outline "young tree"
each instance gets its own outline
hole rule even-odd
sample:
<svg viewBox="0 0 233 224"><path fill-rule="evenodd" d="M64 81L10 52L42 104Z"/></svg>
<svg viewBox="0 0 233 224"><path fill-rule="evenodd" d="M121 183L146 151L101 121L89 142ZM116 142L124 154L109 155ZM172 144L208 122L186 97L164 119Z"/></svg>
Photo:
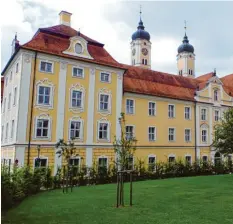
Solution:
<svg viewBox="0 0 233 224"><path fill-rule="evenodd" d="M215 126L215 130L213 146L221 153L225 155L232 154L233 152L233 107L225 112L220 124Z"/></svg>

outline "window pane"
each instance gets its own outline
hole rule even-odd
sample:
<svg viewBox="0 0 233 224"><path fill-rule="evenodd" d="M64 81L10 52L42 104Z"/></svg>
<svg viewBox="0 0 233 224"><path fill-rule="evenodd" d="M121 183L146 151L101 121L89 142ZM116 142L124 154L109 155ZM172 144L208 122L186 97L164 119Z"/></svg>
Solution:
<svg viewBox="0 0 233 224"><path fill-rule="evenodd" d="M43 125L43 127L48 127L48 120L44 120Z"/></svg>
<svg viewBox="0 0 233 224"><path fill-rule="evenodd" d="M48 135L48 130L47 129L43 129L43 137L47 137Z"/></svg>

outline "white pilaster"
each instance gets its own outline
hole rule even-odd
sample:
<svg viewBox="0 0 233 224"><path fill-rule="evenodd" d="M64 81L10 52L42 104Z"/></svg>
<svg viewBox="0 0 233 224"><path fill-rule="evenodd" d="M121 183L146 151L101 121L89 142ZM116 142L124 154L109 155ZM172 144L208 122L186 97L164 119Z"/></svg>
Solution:
<svg viewBox="0 0 233 224"><path fill-rule="evenodd" d="M200 159L200 148L198 147L200 144L200 109L199 105L196 105L196 134L197 144L196 148L197 146L196 157L198 159Z"/></svg>
<svg viewBox="0 0 233 224"><path fill-rule="evenodd" d="M25 165L25 147L21 146L23 147L15 147L15 160L16 158L19 162L18 161L18 166L20 166L20 167Z"/></svg>
<svg viewBox="0 0 233 224"><path fill-rule="evenodd" d="M66 79L67 69L67 65L66 63L61 61L60 64L59 78L58 91L57 89L58 93L57 115L56 134L56 140L58 143L59 139L64 139L64 123L65 107L66 89ZM57 172L57 168L61 166L62 164L62 157L58 157L60 156L56 153L58 150L59 149L55 149L54 168L54 174L55 176Z"/></svg>
<svg viewBox="0 0 233 224"><path fill-rule="evenodd" d="M209 144L211 145L213 142L213 135L212 137L213 131L213 109L211 105L209 108Z"/></svg>
<svg viewBox="0 0 233 224"><path fill-rule="evenodd" d="M92 145L93 143L94 129L93 131L94 123L94 112L95 94L95 70L94 68L90 68L89 83L88 101L88 105L87 112L88 110L87 125L87 132L86 136L87 136L86 144L88 145ZM86 166L91 167L92 165L93 152L93 148L91 147L87 147L86 150Z"/></svg>

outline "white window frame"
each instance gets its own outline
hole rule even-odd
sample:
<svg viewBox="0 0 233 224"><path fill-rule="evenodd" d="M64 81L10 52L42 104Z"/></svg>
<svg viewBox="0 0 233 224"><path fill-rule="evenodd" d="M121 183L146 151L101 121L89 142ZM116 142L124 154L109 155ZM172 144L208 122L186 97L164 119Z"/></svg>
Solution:
<svg viewBox="0 0 233 224"><path fill-rule="evenodd" d="M152 117L156 116L156 111L157 113L156 108L156 102L152 101L149 101L148 104L148 116L152 116ZM150 108L150 103L154 104L154 111L154 115L150 115L150 110L153 110L153 109Z"/></svg>
<svg viewBox="0 0 233 224"><path fill-rule="evenodd" d="M171 119L175 118L176 116L176 111L175 104L168 104L168 118ZM173 106L174 109L173 113L173 117L170 117L170 113L169 106Z"/></svg>
<svg viewBox="0 0 233 224"><path fill-rule="evenodd" d="M74 89L76 88L72 89L71 88L70 95L70 108L75 109L84 110L84 95L85 95L84 91L80 89ZM72 104L72 99L73 91L77 91L82 92L81 97L81 106L79 107L74 107Z"/></svg>
<svg viewBox="0 0 233 224"><path fill-rule="evenodd" d="M17 99L17 94L18 90L16 85L14 88L14 92L13 105L14 107L17 103L16 104Z"/></svg>
<svg viewBox="0 0 233 224"><path fill-rule="evenodd" d="M209 158L208 159L208 155L202 155L202 162L204 162L208 162ZM207 160L205 161L203 159L203 157L207 157Z"/></svg>
<svg viewBox="0 0 233 224"><path fill-rule="evenodd" d="M12 81L13 72L11 70L10 73L10 81Z"/></svg>
<svg viewBox="0 0 233 224"><path fill-rule="evenodd" d="M110 122L107 120L98 120L97 123L97 140L103 142L110 142L110 132L111 134L110 129L111 129ZM99 132L100 124L102 124L102 123L106 124L104 123L108 124L107 137L107 139L100 139L99 136Z"/></svg>
<svg viewBox="0 0 233 224"><path fill-rule="evenodd" d="M51 134L52 122L51 117L50 117L47 115L46 114L42 114L42 115L35 117L34 132L34 139L47 140L51 140ZM48 136L46 137L37 137L37 121L41 119L48 120Z"/></svg>
<svg viewBox="0 0 233 224"><path fill-rule="evenodd" d="M191 120L191 107L189 106L185 106L184 109L184 116L185 120ZM189 118L186 118L186 108L189 108Z"/></svg>
<svg viewBox="0 0 233 224"><path fill-rule="evenodd" d="M201 121L207 121L207 115L208 117L207 112L207 108L201 108L201 114L200 118L201 116ZM202 111L205 110L205 119L203 119L202 115Z"/></svg>
<svg viewBox="0 0 233 224"><path fill-rule="evenodd" d="M185 157L185 162L187 162L186 158L189 157L190 157L190 166L192 163L192 156L190 154L186 154Z"/></svg>
<svg viewBox="0 0 233 224"><path fill-rule="evenodd" d="M135 138L135 125L128 124L126 125L125 126L125 133L127 136L126 128L128 127L132 127L133 129L132 138Z"/></svg>
<svg viewBox="0 0 233 224"><path fill-rule="evenodd" d="M11 108L11 93L9 93L8 100L8 107L7 105L9 111Z"/></svg>
<svg viewBox="0 0 233 224"><path fill-rule="evenodd" d="M102 113L111 113L111 94L109 93L101 92L99 93L98 106L98 111ZM106 110L102 110L100 104L101 106L101 100L100 102L101 96L102 95L107 95L108 97L108 109Z"/></svg>
<svg viewBox="0 0 233 224"><path fill-rule="evenodd" d="M11 133L10 138L13 139L14 135L15 124L15 120L13 119L11 122Z"/></svg>
<svg viewBox="0 0 233 224"><path fill-rule="evenodd" d="M42 168L48 168L48 166L49 158L45 156L42 155L42 157L40 154L39 158L42 159L46 159L47 160L46 165L47 166ZM35 166L35 160L39 157L34 157L33 162L33 169L37 168Z"/></svg>
<svg viewBox="0 0 233 224"><path fill-rule="evenodd" d="M76 117L72 118L69 120L68 135L69 140L71 140L71 133L70 135L71 128L71 124L72 120L74 122L78 122L82 123L80 125L80 138L74 138L74 141L83 141L84 129L84 120L79 118L74 118Z"/></svg>
<svg viewBox="0 0 233 224"><path fill-rule="evenodd" d="M215 122L219 122L219 121L221 117L220 110L215 109L214 111L214 120ZM215 113L218 112L218 119L216 121L216 114Z"/></svg>
<svg viewBox="0 0 233 224"><path fill-rule="evenodd" d="M8 76L6 76L5 79L4 84L5 82L5 87L7 87L8 83Z"/></svg>
<svg viewBox="0 0 233 224"><path fill-rule="evenodd" d="M208 129L206 128L201 128L201 141L203 144L207 144L208 142ZM203 141L203 136L202 131L206 131L206 141Z"/></svg>
<svg viewBox="0 0 233 224"><path fill-rule="evenodd" d="M176 160L176 155L174 154L169 154L168 157L168 161L170 164L169 159L169 158L174 157L174 163Z"/></svg>
<svg viewBox="0 0 233 224"><path fill-rule="evenodd" d="M132 157L133 161L132 166L133 169L131 170L134 170L134 165L135 161L134 156L132 153L129 157ZM127 157L127 159L128 159L128 158Z"/></svg>
<svg viewBox="0 0 233 224"><path fill-rule="evenodd" d="M99 78L100 82L107 83L111 83L111 73L102 71L101 73L100 71L100 77ZM109 81L104 81L101 79L102 75L103 74L108 74L109 76Z"/></svg>
<svg viewBox="0 0 233 224"><path fill-rule="evenodd" d="M42 84L38 84L37 87L37 96L36 96L37 98L36 105L44 107L52 107L53 105L53 93L52 95L53 91L53 86L44 85ZM50 104L47 104L39 103L39 88L41 87L45 87L50 88L49 103Z"/></svg>
<svg viewBox="0 0 233 224"><path fill-rule="evenodd" d="M78 159L79 161L78 169L80 169L81 165L81 157L79 156L71 156L70 159ZM69 160L69 162L70 162L70 161ZM70 165L70 164L69 163L69 165Z"/></svg>
<svg viewBox="0 0 233 224"><path fill-rule="evenodd" d="M8 131L9 127L9 123L7 121L6 125L5 134L5 143L8 139L8 133L9 129Z"/></svg>
<svg viewBox="0 0 233 224"><path fill-rule="evenodd" d="M107 160L106 169L107 171L108 169L109 164L108 157L104 155L100 155L102 156L98 156L98 170L99 168L99 159L106 159Z"/></svg>
<svg viewBox="0 0 233 224"><path fill-rule="evenodd" d="M150 158L154 158L155 160L154 164L155 166L153 171L155 171L156 167L156 155L151 154L149 155L148 156L148 169L150 165L149 160Z"/></svg>
<svg viewBox="0 0 233 224"><path fill-rule="evenodd" d="M214 97L213 97L215 102L218 102L219 100L219 90L218 89L214 89ZM216 94L217 92L217 96ZM217 98L216 99L216 97L217 97Z"/></svg>
<svg viewBox="0 0 233 224"><path fill-rule="evenodd" d="M4 125L2 125L1 130L1 142L3 142L4 138Z"/></svg>
<svg viewBox="0 0 233 224"><path fill-rule="evenodd" d="M175 142L176 140L176 128L174 127L168 127L168 141L171 142ZM170 136L169 132L170 134L169 130L171 129L174 129L174 139L173 140L169 140L169 134Z"/></svg>
<svg viewBox="0 0 233 224"><path fill-rule="evenodd" d="M156 137L157 134L157 131L155 126L148 126L148 141L151 142L155 142L156 140L157 135ZM154 128L154 140L150 140L150 134L149 130L150 128Z"/></svg>
<svg viewBox="0 0 233 224"><path fill-rule="evenodd" d="M6 97L4 97L3 104L3 112L4 114L7 106L7 104L6 106L7 101Z"/></svg>
<svg viewBox="0 0 233 224"><path fill-rule="evenodd" d="M77 78L79 78L84 79L85 75L85 71L84 68L77 66L73 66L72 69L72 77ZM76 76L74 75L74 71L75 67L77 69L81 69L82 71L82 76Z"/></svg>
<svg viewBox="0 0 233 224"><path fill-rule="evenodd" d="M191 129L192 128L185 128L184 137L184 141L187 142L191 142L192 140L191 136L192 138ZM186 140L186 130L189 130L190 135L189 136L189 141Z"/></svg>
<svg viewBox="0 0 233 224"><path fill-rule="evenodd" d="M53 74L54 72L54 62L47 60L40 60L39 67L39 71L42 73ZM41 70L41 64L42 62L47 63L51 63L52 65L52 67L51 72Z"/></svg>
<svg viewBox="0 0 233 224"><path fill-rule="evenodd" d="M135 100L131 98L126 98L125 104L125 108L126 114L131 115L135 115L135 106L136 108ZM127 108L127 100L132 100L133 102L133 113L128 113Z"/></svg>
<svg viewBox="0 0 233 224"><path fill-rule="evenodd" d="M16 66L16 68L15 69L17 75L19 71L19 63L17 61Z"/></svg>

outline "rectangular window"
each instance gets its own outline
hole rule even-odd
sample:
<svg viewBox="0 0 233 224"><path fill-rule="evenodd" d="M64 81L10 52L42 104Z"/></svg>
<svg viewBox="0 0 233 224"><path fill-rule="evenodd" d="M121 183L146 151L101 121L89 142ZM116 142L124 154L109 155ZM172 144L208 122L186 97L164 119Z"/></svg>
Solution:
<svg viewBox="0 0 233 224"><path fill-rule="evenodd" d="M203 156L202 159L204 163L208 162L208 157L207 156Z"/></svg>
<svg viewBox="0 0 233 224"><path fill-rule="evenodd" d="M48 73L52 73L52 63L43 61L41 61L40 66L40 71Z"/></svg>
<svg viewBox="0 0 233 224"><path fill-rule="evenodd" d="M6 77L5 80L5 86L7 86L8 82L8 77Z"/></svg>
<svg viewBox="0 0 233 224"><path fill-rule="evenodd" d="M108 128L109 124L107 123L99 123L99 130L98 135L100 140L108 140L108 130L109 126Z"/></svg>
<svg viewBox="0 0 233 224"><path fill-rule="evenodd" d="M48 159L46 158L39 158L39 161L37 161L37 157L34 161L34 167L37 168L41 167L42 168L46 168L48 163Z"/></svg>
<svg viewBox="0 0 233 224"><path fill-rule="evenodd" d="M17 62L16 67L16 73L18 73L19 69L19 64Z"/></svg>
<svg viewBox="0 0 233 224"><path fill-rule="evenodd" d="M170 163L174 163L175 161L175 157L173 156L169 156L168 162Z"/></svg>
<svg viewBox="0 0 233 224"><path fill-rule="evenodd" d="M173 105L168 105L168 117L170 118L174 118L175 116L175 106Z"/></svg>
<svg viewBox="0 0 233 224"><path fill-rule="evenodd" d="M219 121L220 117L220 112L217 110L215 110L214 113L214 119L217 123Z"/></svg>
<svg viewBox="0 0 233 224"><path fill-rule="evenodd" d="M80 139L81 137L81 122L79 121L71 121L70 124L70 139Z"/></svg>
<svg viewBox="0 0 233 224"><path fill-rule="evenodd" d="M185 129L185 142L190 142L191 140L191 130L189 129Z"/></svg>
<svg viewBox="0 0 233 224"><path fill-rule="evenodd" d="M191 118L191 108L189 107L185 107L185 118L186 120L190 120Z"/></svg>
<svg viewBox="0 0 233 224"><path fill-rule="evenodd" d="M169 141L175 141L175 128L169 128Z"/></svg>
<svg viewBox="0 0 233 224"><path fill-rule="evenodd" d="M13 105L16 105L17 95L17 87L15 87L14 90L14 94Z"/></svg>
<svg viewBox="0 0 233 224"><path fill-rule="evenodd" d="M191 156L185 156L185 162L190 165L191 165Z"/></svg>
<svg viewBox="0 0 233 224"><path fill-rule="evenodd" d="M84 69L76 67L73 67L73 77L78 77L83 78L84 76Z"/></svg>
<svg viewBox="0 0 233 224"><path fill-rule="evenodd" d="M69 161L69 165L74 166L79 166L79 158L70 158Z"/></svg>
<svg viewBox="0 0 233 224"><path fill-rule="evenodd" d="M107 170L107 158L99 158L98 161L98 172L105 173Z"/></svg>
<svg viewBox="0 0 233 224"><path fill-rule="evenodd" d="M149 116L155 116L156 112L156 107L155 109L156 104L153 102L149 102Z"/></svg>
<svg viewBox="0 0 233 224"><path fill-rule="evenodd" d="M126 101L126 113L129 114L134 114L134 100L128 99Z"/></svg>
<svg viewBox="0 0 233 224"><path fill-rule="evenodd" d="M8 137L8 122L6 125L6 129L5 138L7 141Z"/></svg>
<svg viewBox="0 0 233 224"><path fill-rule="evenodd" d="M218 101L218 90L215 90L214 93L214 101Z"/></svg>
<svg viewBox="0 0 233 224"><path fill-rule="evenodd" d="M38 86L38 104L45 105L50 105L50 96L51 88L46 86Z"/></svg>
<svg viewBox="0 0 233 224"><path fill-rule="evenodd" d="M110 74L101 72L101 82L108 82L109 84L110 80Z"/></svg>
<svg viewBox="0 0 233 224"><path fill-rule="evenodd" d="M100 94L100 110L103 111L108 111L109 107L109 95L104 94Z"/></svg>
<svg viewBox="0 0 233 224"><path fill-rule="evenodd" d="M155 134L156 130L155 132L155 127L149 127L148 130L148 135L149 141L155 141L155 140L156 132Z"/></svg>
<svg viewBox="0 0 233 224"><path fill-rule="evenodd" d="M11 93L9 94L8 105L8 109L10 109L11 103Z"/></svg>
<svg viewBox="0 0 233 224"><path fill-rule="evenodd" d="M154 171L155 169L155 157L153 156L154 157L150 156L148 159L148 167L149 171Z"/></svg>
<svg viewBox="0 0 233 224"><path fill-rule="evenodd" d="M10 76L10 80L12 80L12 72L11 70Z"/></svg>
<svg viewBox="0 0 233 224"><path fill-rule="evenodd" d="M202 132L202 142L206 143L207 141L207 130L202 130L201 134Z"/></svg>
<svg viewBox="0 0 233 224"><path fill-rule="evenodd" d="M203 108L201 110L201 120L204 121L206 120L207 110Z"/></svg>
<svg viewBox="0 0 233 224"><path fill-rule="evenodd" d="M82 92L77 90L73 90L72 93L72 107L78 107L78 108L82 107Z"/></svg>
<svg viewBox="0 0 233 224"><path fill-rule="evenodd" d="M12 120L11 129L11 138L13 138L14 132L14 120Z"/></svg>
<svg viewBox="0 0 233 224"><path fill-rule="evenodd" d="M128 140L133 138L134 136L134 127L132 126L126 126L126 139Z"/></svg>
<svg viewBox="0 0 233 224"><path fill-rule="evenodd" d="M4 131L4 126L2 124L1 133L1 141L3 141Z"/></svg>
<svg viewBox="0 0 233 224"><path fill-rule="evenodd" d="M49 128L49 120L47 119L37 119L36 130L36 137L41 138L47 138L49 133L48 134Z"/></svg>
<svg viewBox="0 0 233 224"><path fill-rule="evenodd" d="M6 97L4 98L3 107L3 113L5 113L6 105Z"/></svg>
<svg viewBox="0 0 233 224"><path fill-rule="evenodd" d="M133 165L134 161L133 160L133 156L132 155L128 157L126 163L126 170L133 170Z"/></svg>

